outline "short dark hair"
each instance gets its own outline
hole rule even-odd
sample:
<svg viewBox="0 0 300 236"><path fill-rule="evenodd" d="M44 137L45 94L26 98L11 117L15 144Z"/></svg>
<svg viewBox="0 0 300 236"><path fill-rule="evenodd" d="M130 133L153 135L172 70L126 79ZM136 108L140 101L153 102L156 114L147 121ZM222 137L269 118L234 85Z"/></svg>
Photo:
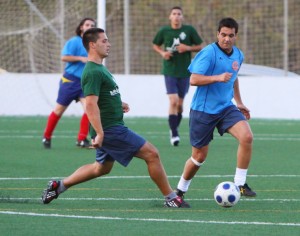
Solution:
<svg viewBox="0 0 300 236"><path fill-rule="evenodd" d="M235 33L238 33L238 24L233 18L227 17L228 18L224 18L220 20L218 27L218 31L219 33L222 27L226 27L232 29L234 28L235 29Z"/></svg>
<svg viewBox="0 0 300 236"><path fill-rule="evenodd" d="M171 13L173 9L174 11L176 9L177 10L181 10L179 11L183 12L182 8L179 6L175 6L171 8Z"/></svg>
<svg viewBox="0 0 300 236"><path fill-rule="evenodd" d="M81 27L81 25L82 27L87 20L93 21L96 25L96 21L92 18L87 17L87 18L82 19L77 27L75 31L76 35L81 36L82 32Z"/></svg>
<svg viewBox="0 0 300 236"><path fill-rule="evenodd" d="M105 31L103 29L99 28L91 28L87 30L84 33L82 38L83 44L86 50L89 51L89 44L90 42L94 42L94 43L98 40L99 36L99 33L105 33Z"/></svg>

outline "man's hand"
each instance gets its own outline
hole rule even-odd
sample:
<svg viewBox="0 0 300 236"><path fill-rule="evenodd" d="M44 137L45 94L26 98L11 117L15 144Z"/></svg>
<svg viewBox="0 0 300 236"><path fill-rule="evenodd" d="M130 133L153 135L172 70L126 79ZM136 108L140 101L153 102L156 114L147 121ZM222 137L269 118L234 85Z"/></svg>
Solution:
<svg viewBox="0 0 300 236"><path fill-rule="evenodd" d="M237 106L238 108L243 114L248 121L251 117L250 114L250 110L245 106L242 104L238 104Z"/></svg>
<svg viewBox="0 0 300 236"><path fill-rule="evenodd" d="M161 56L164 58L162 59L168 60L173 56L172 52L167 51L163 51L161 54Z"/></svg>
<svg viewBox="0 0 300 236"><path fill-rule="evenodd" d="M179 53L183 53L189 51L191 51L191 46L190 46L183 44L179 44L176 48Z"/></svg>
<svg viewBox="0 0 300 236"><path fill-rule="evenodd" d="M123 113L124 112L125 113L129 112L130 109L128 104L124 102L122 102Z"/></svg>
<svg viewBox="0 0 300 236"><path fill-rule="evenodd" d="M231 79L232 75L232 73L224 72L226 73L221 74L217 76L217 81L220 82L225 82L225 83L229 81Z"/></svg>
<svg viewBox="0 0 300 236"><path fill-rule="evenodd" d="M104 135L103 134L101 135L97 134L95 138L91 140L92 144L93 147L96 148L100 148L102 146L103 140Z"/></svg>

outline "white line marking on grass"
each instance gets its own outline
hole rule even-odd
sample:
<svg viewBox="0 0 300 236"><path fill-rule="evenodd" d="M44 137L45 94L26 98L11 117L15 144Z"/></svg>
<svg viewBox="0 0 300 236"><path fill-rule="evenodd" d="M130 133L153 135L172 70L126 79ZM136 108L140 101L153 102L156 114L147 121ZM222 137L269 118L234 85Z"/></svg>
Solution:
<svg viewBox="0 0 300 236"><path fill-rule="evenodd" d="M163 201L163 199L161 198L68 198L60 197L59 200L72 201ZM239 201L245 201L266 202L300 202L300 199L266 199L252 198L254 199L247 198L243 198ZM1 200L14 201L30 201L28 200L35 201L39 201L42 199L40 198L22 198L4 197L0 198L0 202ZM214 201L214 199L212 198L189 198L188 201Z"/></svg>
<svg viewBox="0 0 300 236"><path fill-rule="evenodd" d="M263 134L257 133L259 134L255 134L254 140L267 141L299 141L300 139L300 135L298 134L273 134L261 133ZM35 131L31 130L22 132L20 131L13 131L9 130L11 131L0 131L0 139L5 138L5 139L9 138L18 139L32 139L39 138L41 137L34 134L40 134L40 131ZM58 134L53 136L53 138L60 139L72 138L74 137L73 132L67 131L58 131L57 130ZM165 131L164 133L160 132L145 132L146 135L149 135L153 137L159 137L166 136ZM233 140L231 136L227 136L219 137L221 136L217 136L213 138L216 139L229 140ZM184 137L188 137L189 135L186 131L181 134Z"/></svg>
<svg viewBox="0 0 300 236"><path fill-rule="evenodd" d="M1 177L0 180L44 180L59 179L63 179L66 177ZM148 176L105 176L103 177L98 177L101 179L118 179L116 180L125 179L150 179L150 177ZM281 174L279 175L248 175L248 177L259 178L272 178L276 177L283 178L299 178L300 176L300 175L287 175ZM198 175L193 178L231 178L235 175ZM168 176L168 178L179 178L182 176L173 175L175 176Z"/></svg>
<svg viewBox="0 0 300 236"><path fill-rule="evenodd" d="M20 215L46 217L50 217L71 218L83 219L104 220L116 220L137 221L158 222L169 222L174 223L172 222L190 223L211 224L226 224L230 225L234 224L245 225L256 225L281 226L296 227L300 227L300 223L286 223L276 222L278 223L272 222L255 222L233 221L215 221L199 220L179 219L175 219L153 218L129 218L117 217L95 216L71 215L51 214L34 213L30 212L24 212L4 211L0 211L0 214L13 215Z"/></svg>

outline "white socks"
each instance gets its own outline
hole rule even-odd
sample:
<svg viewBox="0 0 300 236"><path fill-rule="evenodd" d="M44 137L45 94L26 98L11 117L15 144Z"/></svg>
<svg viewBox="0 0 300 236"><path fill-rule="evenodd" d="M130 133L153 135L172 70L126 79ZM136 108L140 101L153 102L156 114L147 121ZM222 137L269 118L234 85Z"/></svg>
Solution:
<svg viewBox="0 0 300 236"><path fill-rule="evenodd" d="M243 186L246 182L247 173L248 169L244 169L236 168L236 172L234 178L234 183L238 186ZM184 192L187 192L190 184L192 180L186 180L181 176L179 183L178 181L177 189L178 189Z"/></svg>
<svg viewBox="0 0 300 236"><path fill-rule="evenodd" d="M246 182L246 178L248 169L244 169L236 168L236 171L234 179L234 183L238 186L243 186Z"/></svg>
<svg viewBox="0 0 300 236"><path fill-rule="evenodd" d="M180 180L177 186L177 190L178 189L184 192L188 192L187 191L192 180L186 180L181 176Z"/></svg>

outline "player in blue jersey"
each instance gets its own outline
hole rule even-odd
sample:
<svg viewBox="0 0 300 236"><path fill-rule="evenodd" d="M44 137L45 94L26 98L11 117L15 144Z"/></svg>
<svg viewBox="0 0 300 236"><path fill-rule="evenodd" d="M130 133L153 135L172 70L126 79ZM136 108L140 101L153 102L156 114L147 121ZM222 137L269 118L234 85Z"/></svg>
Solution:
<svg viewBox="0 0 300 236"><path fill-rule="evenodd" d="M251 160L253 135L247 120L250 119L250 111L243 103L241 97L239 87L238 72L244 59L243 53L234 45L237 37L238 29L238 24L233 18L224 18L219 23L217 34L217 42L207 46L198 53L188 68L191 73L190 82L191 86L197 86L191 105L190 116L190 142L192 146L192 152L191 157L187 160L180 180L177 186L177 191L178 195L183 196L188 189L192 179L204 162L208 154L209 144L213 139L213 132L216 127L221 136L226 132L232 135L239 143L237 154L237 165L234 180L235 184L239 186L242 196L255 197L256 193L247 185L246 181L247 171ZM232 102L232 98L236 101L236 105Z"/></svg>
<svg viewBox="0 0 300 236"><path fill-rule="evenodd" d="M42 142L45 148L51 148L51 141L52 135L57 124L61 117L73 100L77 102L80 101L84 109L84 101L83 93L81 87L81 77L85 64L87 61L87 53L82 43L82 36L85 31L90 28L95 27L96 23L94 19L90 18L84 18L79 24L76 29L76 35L68 40L65 45L62 51L62 61L66 62L65 66L64 73L60 81L58 94L56 106L49 116L44 133ZM77 136L76 145L83 148L90 147L90 144L87 138L89 127L89 122L86 113L84 113L81 119L79 132Z"/></svg>

